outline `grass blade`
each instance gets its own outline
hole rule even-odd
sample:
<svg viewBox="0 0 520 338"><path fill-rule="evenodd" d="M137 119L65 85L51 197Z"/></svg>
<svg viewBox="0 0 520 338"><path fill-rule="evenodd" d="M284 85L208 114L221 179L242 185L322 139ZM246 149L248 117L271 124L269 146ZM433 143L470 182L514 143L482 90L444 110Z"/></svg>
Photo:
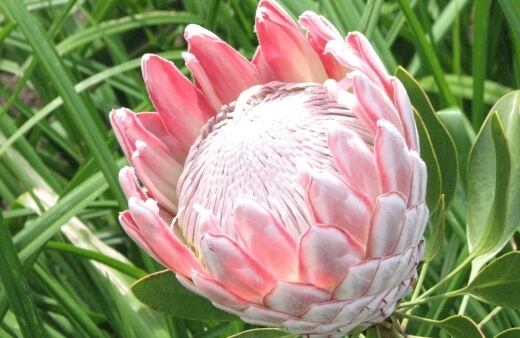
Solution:
<svg viewBox="0 0 520 338"><path fill-rule="evenodd" d="M31 293L25 281L21 263L19 259L11 236L3 217L0 211L0 267L0 277L6 294L24 337L29 338L39 338L48 336L44 330L34 302L31 297Z"/></svg>
<svg viewBox="0 0 520 338"><path fill-rule="evenodd" d="M481 0L475 2L475 12L473 40L472 61L473 89L472 114L471 116L472 124L475 130L478 130L484 119L484 83L486 76L487 52L490 0Z"/></svg>
<svg viewBox="0 0 520 338"><path fill-rule="evenodd" d="M2 3L1 7L11 15L17 23L19 27L32 47L35 54L47 71L49 76L69 110L70 115L79 131L87 146L97 160L100 167L113 193L121 208L126 208L126 200L119 186L117 176L119 169L110 151L104 142L105 138L102 133L98 128L90 112L84 102L76 92L73 84L56 51L47 41L39 24L32 17L23 3L15 0L9 0Z"/></svg>
<svg viewBox="0 0 520 338"><path fill-rule="evenodd" d="M441 94L445 102L449 105L456 105L456 101L450 90L443 71L431 44L426 40L425 34L417 17L410 6L407 0L397 0L400 7L413 31L419 46L429 64L436 82L439 88Z"/></svg>

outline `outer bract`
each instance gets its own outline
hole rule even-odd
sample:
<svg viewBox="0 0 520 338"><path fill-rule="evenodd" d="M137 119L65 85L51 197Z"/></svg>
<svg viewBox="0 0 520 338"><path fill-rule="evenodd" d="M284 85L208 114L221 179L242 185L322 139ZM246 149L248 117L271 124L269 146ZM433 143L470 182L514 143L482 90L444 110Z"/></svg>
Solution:
<svg viewBox="0 0 520 338"><path fill-rule="evenodd" d="M425 204L426 168L420 157L418 136L409 99L401 83L387 71L363 34L352 32L344 40L326 19L311 12L302 14L299 22L307 31L306 36L275 1L260 1L255 27L259 40L259 48L251 62L212 33L196 25L189 25L184 33L189 47L184 59L195 80L193 85L172 63L154 55L144 55L142 64L145 83L157 112L135 114L126 108L113 111L110 116L117 137L132 166L121 170L120 181L128 199L129 209L121 214L120 221L128 235L158 261L171 270L186 287L212 301L215 306L240 316L245 322L282 328L294 334L325 336L338 336L381 322L393 312L397 302L411 290L423 249L423 233L429 214Z"/></svg>

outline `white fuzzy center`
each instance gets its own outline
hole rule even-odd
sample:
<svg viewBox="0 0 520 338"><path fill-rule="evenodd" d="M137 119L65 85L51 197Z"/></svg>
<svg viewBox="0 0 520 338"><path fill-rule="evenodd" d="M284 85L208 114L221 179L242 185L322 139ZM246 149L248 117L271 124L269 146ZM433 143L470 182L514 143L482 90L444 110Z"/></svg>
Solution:
<svg viewBox="0 0 520 338"><path fill-rule="evenodd" d="M326 170L337 175L337 170L327 143L327 126L332 120L363 133L365 128L350 109L337 103L323 85L311 83L301 84L287 84L275 82L253 87L242 93L236 102L223 108L219 115L209 121L192 147L178 185L180 211L178 220L188 242L193 243L197 229L198 213L192 208L197 204L211 211L219 221L223 232L236 239L232 218L235 202L240 195L254 197L265 207L273 212L294 237L299 236L308 228L312 221L304 199L304 190L299 182L297 166L303 162L318 170Z"/></svg>

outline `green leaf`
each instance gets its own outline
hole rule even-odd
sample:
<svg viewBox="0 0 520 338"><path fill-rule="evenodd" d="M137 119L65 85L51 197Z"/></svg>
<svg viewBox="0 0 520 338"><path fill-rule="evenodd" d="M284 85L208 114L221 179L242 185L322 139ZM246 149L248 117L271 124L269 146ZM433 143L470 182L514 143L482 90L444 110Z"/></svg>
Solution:
<svg viewBox="0 0 520 338"><path fill-rule="evenodd" d="M466 186L467 180L466 176L467 172L467 164L470 151L476 136L475 132L472 127L470 122L462 111L456 107L445 109L437 112L437 114L448 131L453 140L457 150L460 180L460 182L463 186L465 192L467 188Z"/></svg>
<svg viewBox="0 0 520 338"><path fill-rule="evenodd" d="M435 189L435 185L440 184L442 191L435 196L431 196L432 192L428 191L429 200L428 206L431 212L438 201L440 194L444 194L446 208L448 209L454 196L457 184L457 173L458 169L457 154L454 143L447 130L435 112L426 94L415 79L405 70L401 67L398 67L395 75L399 78L405 87L410 98L412 104L419 114L426 128L427 133L431 142L440 171L440 177L437 177L433 167L435 164L427 161L424 157L423 150L425 140L421 136L421 156L426 163L428 170L428 190Z"/></svg>
<svg viewBox="0 0 520 338"><path fill-rule="evenodd" d="M63 307L67 314L71 318L81 327L87 337L98 338L105 338L103 331L97 326L93 318L87 313L79 302L73 295L73 291L68 288L64 288L61 282L53 277L51 272L39 262L36 262L33 266L33 271L37 277L40 285L46 288L51 296Z"/></svg>
<svg viewBox="0 0 520 338"><path fill-rule="evenodd" d="M96 198L107 189L107 185L102 174L98 172L73 190L67 195L63 197L50 208L32 222L30 227L26 227L14 236L14 240L15 244L20 251L19 255L21 260L23 261L40 249L51 237L55 235L66 222L80 210L84 209L86 205ZM20 204L27 205L31 200L29 194L25 194L20 197Z"/></svg>
<svg viewBox="0 0 520 338"><path fill-rule="evenodd" d="M208 14L206 17L205 28L211 31L215 31L216 29L217 24L218 10L221 3L221 1L219 0L211 0L209 6Z"/></svg>
<svg viewBox="0 0 520 338"><path fill-rule="evenodd" d="M296 337L286 332L278 329L268 328L262 328L258 329L254 329L245 331L235 335L230 336L229 338L285 338L289 338Z"/></svg>
<svg viewBox="0 0 520 338"><path fill-rule="evenodd" d="M29 12L23 3L18 1L10 0L0 2L0 7L4 12L8 12L14 19L43 66L47 71L49 78L62 98L81 136L88 148L96 159L104 175L106 180L119 204L123 209L126 205L126 199L119 186L117 175L119 170L114 158L105 143L105 136L98 127L94 118L94 114L74 89L72 79L53 45L48 41L43 33L43 29L41 25Z"/></svg>
<svg viewBox="0 0 520 338"><path fill-rule="evenodd" d="M487 220L492 208L490 201L494 198L496 178L503 180L505 167L496 163L496 157L501 162L505 160L503 154L496 154L492 133L491 122L492 114L486 120L472 149L468 164L468 239L471 247L475 246L484 226L483 221ZM501 250L520 225L520 174L520 91L516 91L504 96L491 110L497 113L504 130L506 141L509 147L511 166L510 170L511 174L508 190L505 226L500 232L501 236L496 245L485 254L478 257L473 261L474 273ZM498 190L502 196L507 193L507 189Z"/></svg>
<svg viewBox="0 0 520 338"><path fill-rule="evenodd" d="M481 0L476 2L475 3L473 13L475 20L473 28L474 30L474 34L472 46L471 71L474 80L473 85L472 112L471 120L474 128L478 129L484 119L484 81L486 78L488 45L489 17L491 0Z"/></svg>
<svg viewBox="0 0 520 338"><path fill-rule="evenodd" d="M10 233L5 222L1 210L0 213L0 281L9 301L11 308L15 315L21 331L24 337L46 337L47 335L43 327L39 313L36 307L29 288L23 273L22 265L18 256Z"/></svg>
<svg viewBox="0 0 520 338"><path fill-rule="evenodd" d="M461 291L490 304L506 308L520 308L520 293L517 291L520 284L520 252L516 251L512 251L496 259L483 269L468 286Z"/></svg>
<svg viewBox="0 0 520 338"><path fill-rule="evenodd" d="M431 226L428 226L428 232L426 250L423 259L426 262L432 261L437 255L441 250L444 242L445 236L445 216L446 212L444 204L444 197L442 194L434 213L430 217L429 221Z"/></svg>
<svg viewBox="0 0 520 338"><path fill-rule="evenodd" d="M172 11L149 11L143 13L106 21L94 26L83 29L61 41L56 47L57 52L61 55L84 45L89 45L96 39L105 38L111 35L122 34L132 30L148 26L164 25L169 24L182 24L186 25L191 23L198 24L204 24L199 16L187 13Z"/></svg>
<svg viewBox="0 0 520 338"><path fill-rule="evenodd" d="M520 328L513 328L502 332L494 337L495 338L516 338L520 337Z"/></svg>
<svg viewBox="0 0 520 338"><path fill-rule="evenodd" d="M232 321L240 319L236 316L214 307L210 301L188 290L180 283L172 272L168 270L165 270L160 272L154 273L142 278L132 285L132 289L135 296L145 304L155 310L169 314L176 317L199 320Z"/></svg>
<svg viewBox="0 0 520 338"><path fill-rule="evenodd" d="M379 0L375 1L367 1L366 5L364 9L358 31L363 32L366 37L371 41L374 32L380 19L381 15L381 10L383 6L383 1Z"/></svg>
<svg viewBox="0 0 520 338"><path fill-rule="evenodd" d="M102 263L126 274L137 279L142 277L146 275L144 271L134 266L121 261L117 259L93 250L89 250L78 247L70 244L53 241L46 242L45 248L48 249L71 253L78 257L82 257L94 260Z"/></svg>
<svg viewBox="0 0 520 338"><path fill-rule="evenodd" d="M516 1L502 0L498 0L503 13L507 20L511 29L512 33L518 37L520 34L520 3Z"/></svg>
<svg viewBox="0 0 520 338"><path fill-rule="evenodd" d="M441 186L442 186L440 169L438 160L433 147L432 142L424 122L418 112L414 108L414 115L421 144L420 143L421 151L421 158L426 164L428 180L427 182L426 203L431 213L434 212L436 206L441 195Z"/></svg>
<svg viewBox="0 0 520 338"><path fill-rule="evenodd" d="M475 256L489 252L499 241L503 235L505 228L508 193L511 171L511 159L507 142L498 114L495 112L490 115L490 126L491 130L492 144L486 149L491 151L489 152L474 155L478 158L484 156L483 160L493 163L495 166L493 174L486 178L482 177L483 173L478 171L481 164L472 159L473 151L470 157L470 161L472 172L477 174L471 176L468 174L470 193L468 197L469 206L468 210L470 218L472 212L476 212L475 207L486 203L490 205L489 213L480 220L469 223L468 232L468 237L471 254ZM474 187L480 185L477 179L482 180L486 183L483 190L476 192ZM479 138L477 138L477 143L486 136L481 133ZM477 194L480 200L474 199L472 194Z"/></svg>
<svg viewBox="0 0 520 338"><path fill-rule="evenodd" d="M473 87L474 79L472 76L460 74L445 74L446 78L448 82L450 89L456 97L458 97L471 100L473 96ZM513 91L513 88L505 85L499 82L496 82L488 79L484 81L484 103L492 105L505 95ZM419 83L424 90L429 93L438 93L438 89L432 76L425 76L420 78Z"/></svg>
<svg viewBox="0 0 520 338"><path fill-rule="evenodd" d="M448 85L442 68L439 60L433 48L433 43L427 40L420 21L412 9L408 0L397 0L398 3L415 37L418 46L422 52L440 91L442 97L446 103L451 106L456 104L456 101Z"/></svg>
<svg viewBox="0 0 520 338"><path fill-rule="evenodd" d="M441 328L449 334L453 338L475 338L480 337L484 338L483 334L474 321L467 317L463 316L453 316L441 321L436 321L433 325Z"/></svg>

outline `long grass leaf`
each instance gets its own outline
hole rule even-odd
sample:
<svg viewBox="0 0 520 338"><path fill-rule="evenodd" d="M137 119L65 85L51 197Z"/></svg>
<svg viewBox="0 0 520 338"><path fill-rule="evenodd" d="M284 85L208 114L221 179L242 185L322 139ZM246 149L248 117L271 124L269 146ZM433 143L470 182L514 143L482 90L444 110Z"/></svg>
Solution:
<svg viewBox="0 0 520 338"><path fill-rule="evenodd" d="M119 170L111 153L104 143L105 138L102 133L98 128L89 110L84 102L76 92L70 77L64 67L54 48L50 45L44 35L40 26L30 14L22 2L14 0L4 1L2 7L9 12L16 21L19 27L26 37L48 74L66 105L70 113L71 118L75 121L76 126L81 136L96 159L110 187L112 192L122 208L126 207L126 200L118 183L117 174Z"/></svg>
<svg viewBox="0 0 520 338"><path fill-rule="evenodd" d="M22 260L26 259L44 245L53 235L57 233L62 225L73 216L101 194L107 187L106 182L101 174L97 173L57 202L53 207L45 212L32 223L31 227L25 228L14 237L15 242L20 252L20 256Z"/></svg>
<svg viewBox="0 0 520 338"><path fill-rule="evenodd" d="M444 76L444 73L431 44L427 40L424 32L419 20L408 3L408 0L397 0L398 3L415 35L417 42L431 69L435 80L439 88L439 90L446 104L451 105L455 105L456 101L451 92Z"/></svg>
<svg viewBox="0 0 520 338"><path fill-rule="evenodd" d="M42 323L34 303L31 297L31 293L27 284L22 270L22 266L19 259L9 231L3 217L2 212L0 212L0 278L2 282L2 288L4 289L12 309L16 316L19 326L25 338L39 338L47 336L43 328Z"/></svg>
<svg viewBox="0 0 520 338"><path fill-rule="evenodd" d="M475 2L474 13L475 17L474 22L472 58L473 92L472 109L471 119L473 127L478 130L483 121L485 116L484 97L484 82L486 77L488 33L489 19L490 0L481 0Z"/></svg>
<svg viewBox="0 0 520 338"><path fill-rule="evenodd" d="M67 311L66 313L77 321L78 325L84 330L88 337L97 338L107 338L94 322L82 308L82 304L78 304L67 292L67 291L51 277L50 273L43 268L40 264L36 264L33 268L36 274L42 283L55 298L64 306Z"/></svg>
<svg viewBox="0 0 520 338"><path fill-rule="evenodd" d="M83 249L70 244L53 241L49 241L45 246L46 249L56 250L56 251L69 253L81 257L97 261L124 273L134 278L138 279L144 277L147 273L140 269L98 252L91 250Z"/></svg>
<svg viewBox="0 0 520 338"><path fill-rule="evenodd" d="M39 123L43 119L63 104L64 102L63 98L59 97L50 102L36 113L36 114L21 126L11 133L7 141L3 142L0 146L0 155L4 153L10 145L18 140L22 139L22 136ZM107 80L113 76L127 71L136 68L140 65L140 59L134 59L95 74L92 76L78 83L74 86L74 90L78 93L84 92L83 91ZM165 53L158 54L165 58L171 59L180 57L180 52L174 51Z"/></svg>

